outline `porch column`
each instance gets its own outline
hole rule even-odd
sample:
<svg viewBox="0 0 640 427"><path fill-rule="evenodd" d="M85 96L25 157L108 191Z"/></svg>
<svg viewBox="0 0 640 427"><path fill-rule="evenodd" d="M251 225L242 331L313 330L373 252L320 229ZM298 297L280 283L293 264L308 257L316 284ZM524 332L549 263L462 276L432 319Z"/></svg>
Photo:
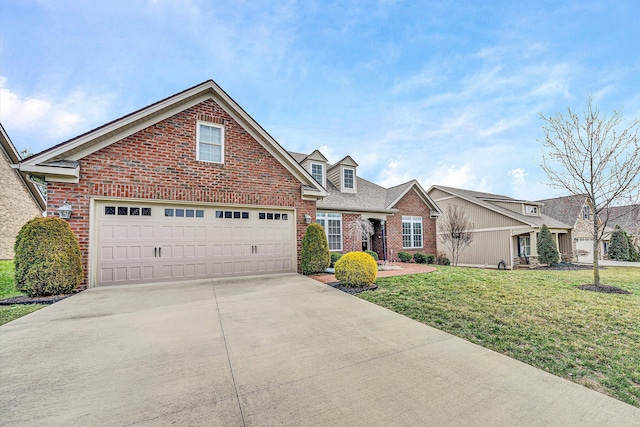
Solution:
<svg viewBox="0 0 640 427"><path fill-rule="evenodd" d="M559 258L558 262L562 260L562 254L560 250L559 241L559 233L557 232L552 233L553 237L554 235L556 247L558 254Z"/></svg>
<svg viewBox="0 0 640 427"><path fill-rule="evenodd" d="M532 256L538 256L537 249L537 242L536 231L533 231L529 233L530 237L531 255Z"/></svg>

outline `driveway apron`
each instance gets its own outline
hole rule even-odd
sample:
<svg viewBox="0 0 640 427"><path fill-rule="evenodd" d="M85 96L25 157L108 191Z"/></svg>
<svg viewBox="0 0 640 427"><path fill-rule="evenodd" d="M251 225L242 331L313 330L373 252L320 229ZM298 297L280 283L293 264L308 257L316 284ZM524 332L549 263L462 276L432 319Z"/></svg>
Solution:
<svg viewBox="0 0 640 427"><path fill-rule="evenodd" d="M532 425L619 426L636 424L640 418L639 409L422 324L302 276L288 275L91 289L0 327L0 425L80 425L123 426L128 425L315 426L431 425L452 426L486 425L497 426Z"/></svg>

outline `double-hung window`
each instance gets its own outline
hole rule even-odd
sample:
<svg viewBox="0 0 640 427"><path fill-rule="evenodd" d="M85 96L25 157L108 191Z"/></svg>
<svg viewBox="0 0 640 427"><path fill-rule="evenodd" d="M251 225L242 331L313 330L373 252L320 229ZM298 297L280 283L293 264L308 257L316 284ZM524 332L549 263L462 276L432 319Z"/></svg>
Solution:
<svg viewBox="0 0 640 427"><path fill-rule="evenodd" d="M525 237L520 236L518 239L518 252L519 256L530 256L531 254L531 243L530 238L529 236Z"/></svg>
<svg viewBox="0 0 640 427"><path fill-rule="evenodd" d="M342 251L342 215L333 213L317 212L316 216L316 220L324 229L328 239L329 250L334 251Z"/></svg>
<svg viewBox="0 0 640 427"><path fill-rule="evenodd" d="M403 248L411 249L412 248L423 248L422 233L422 217L416 216L402 216L402 236Z"/></svg>
<svg viewBox="0 0 640 427"><path fill-rule="evenodd" d="M224 163L224 127L208 123L198 122L197 127L197 159L201 161L220 163Z"/></svg>
<svg viewBox="0 0 640 427"><path fill-rule="evenodd" d="M322 164L318 163L311 163L311 174L314 179L319 183L324 186L324 168Z"/></svg>
<svg viewBox="0 0 640 427"><path fill-rule="evenodd" d="M354 169L347 168L343 168L343 187L346 189L354 189L354 182L355 174Z"/></svg>

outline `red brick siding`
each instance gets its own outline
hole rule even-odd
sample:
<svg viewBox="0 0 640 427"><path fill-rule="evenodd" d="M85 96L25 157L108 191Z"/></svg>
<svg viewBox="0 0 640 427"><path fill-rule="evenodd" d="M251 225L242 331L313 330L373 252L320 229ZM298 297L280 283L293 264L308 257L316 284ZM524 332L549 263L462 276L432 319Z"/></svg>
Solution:
<svg viewBox="0 0 640 427"><path fill-rule="evenodd" d="M436 220L430 218L430 209L422 200L415 191L411 190L393 207L400 211L387 218L386 226L387 240L387 253L389 260L398 261L398 252L405 251L413 254L418 252L428 254L436 254ZM409 216L418 216L422 217L423 238L423 248L415 249L404 249L402 246L402 215Z"/></svg>
<svg viewBox="0 0 640 427"><path fill-rule="evenodd" d="M133 198L170 201L193 201L207 203L225 203L291 207L298 209L297 227L298 259L305 228L304 214L308 213L315 218L315 202L302 200L300 182L292 175L218 105L212 100L207 100L81 159L81 175L79 184L59 183L48 183L48 215L54 215L56 208L66 200L73 206L73 217L69 222L80 243L85 270L87 266L89 242L89 201L92 196ZM196 161L196 121L202 119L225 125L224 164Z"/></svg>

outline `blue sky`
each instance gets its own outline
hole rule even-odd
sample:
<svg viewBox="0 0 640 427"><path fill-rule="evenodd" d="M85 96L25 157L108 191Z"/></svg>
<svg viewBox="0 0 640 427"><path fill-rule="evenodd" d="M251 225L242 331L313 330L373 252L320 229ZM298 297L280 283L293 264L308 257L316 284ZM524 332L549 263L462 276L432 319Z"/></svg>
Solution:
<svg viewBox="0 0 640 427"><path fill-rule="evenodd" d="M318 148L333 162L349 154L359 163L358 175L388 187L416 177L425 188L437 183L533 200L562 194L548 186L539 165L542 122L538 114L552 115L569 107L583 112L589 93L604 114L622 108L627 122L640 115L640 4L636 1L392 1L204 1L188 0L112 1L2 0L0 7L0 120L16 146L37 152L211 78L227 92L287 150L305 152Z"/></svg>

